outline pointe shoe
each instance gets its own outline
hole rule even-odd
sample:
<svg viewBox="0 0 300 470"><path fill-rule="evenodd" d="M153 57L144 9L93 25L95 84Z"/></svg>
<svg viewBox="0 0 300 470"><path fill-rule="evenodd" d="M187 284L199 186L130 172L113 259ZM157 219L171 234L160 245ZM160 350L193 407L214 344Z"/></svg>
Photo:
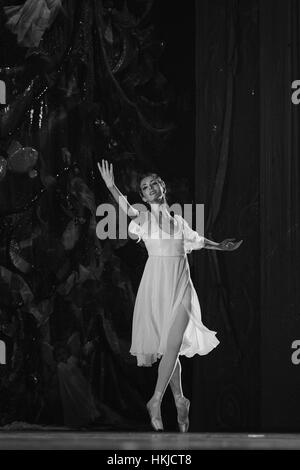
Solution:
<svg viewBox="0 0 300 470"><path fill-rule="evenodd" d="M185 433L188 431L189 425L189 412L190 402L186 397L182 396L175 399L175 403L177 410L177 418L179 430L180 432Z"/></svg>
<svg viewBox="0 0 300 470"><path fill-rule="evenodd" d="M163 424L160 414L160 409L161 399L157 398L152 398L147 404L146 406L150 417L151 423L152 426L155 431L164 431Z"/></svg>

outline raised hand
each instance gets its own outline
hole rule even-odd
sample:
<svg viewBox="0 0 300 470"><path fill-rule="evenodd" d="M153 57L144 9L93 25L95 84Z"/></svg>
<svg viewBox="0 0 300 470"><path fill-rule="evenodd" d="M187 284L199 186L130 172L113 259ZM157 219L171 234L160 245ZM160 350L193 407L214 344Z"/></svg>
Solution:
<svg viewBox="0 0 300 470"><path fill-rule="evenodd" d="M234 238L228 238L219 243L218 248L219 250L226 251L232 251L237 249L242 244L243 240L236 242Z"/></svg>
<svg viewBox="0 0 300 470"><path fill-rule="evenodd" d="M98 162L97 161L98 168L103 179L105 183L108 188L112 188L114 186L114 182L113 167L112 163L109 165L108 161L103 159L102 158L101 164Z"/></svg>

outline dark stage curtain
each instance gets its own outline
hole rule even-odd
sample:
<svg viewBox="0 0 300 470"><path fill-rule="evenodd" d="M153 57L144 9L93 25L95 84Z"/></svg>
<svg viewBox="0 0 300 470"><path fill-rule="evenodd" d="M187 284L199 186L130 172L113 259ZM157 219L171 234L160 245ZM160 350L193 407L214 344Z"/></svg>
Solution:
<svg viewBox="0 0 300 470"><path fill-rule="evenodd" d="M256 0L246 2L196 0L196 143L195 166L195 202L205 204L205 236L216 241L229 237L245 240L237 252L223 253L205 250L195 254L194 270L195 282L201 303L204 322L211 329L216 330L221 344L208 357L194 358L193 417L193 428L198 431L235 430L250 430L259 428L260 398L260 304L259 201L259 74L258 65L259 49L258 4Z"/></svg>
<svg viewBox="0 0 300 470"><path fill-rule="evenodd" d="M300 424L299 390L300 386L300 367L292 363L292 343L300 338L300 313L299 280L300 275L299 252L300 237L299 228L299 111L299 106L292 103L291 98L292 92L291 83L300 78L300 47L299 43L300 25L300 6L298 0L279 1L260 1L260 28L261 46L260 50L261 128L260 166L261 178L260 182L261 202L260 218L261 228L261 310L262 420L262 429L292 431L299 430Z"/></svg>
<svg viewBox="0 0 300 470"><path fill-rule="evenodd" d="M204 319L210 328L217 330L221 345L210 356L194 360L194 426L200 430L227 430L298 431L300 423L300 408L298 402L300 379L297 350L299 335L299 137L299 106L292 103L292 81L300 79L299 60L299 1L253 1L241 2L229 1L197 1L196 28L196 141L195 176L196 202L205 204L205 235L217 240L230 236L245 240L242 246L236 253L199 252L195 256L195 280L202 302Z"/></svg>

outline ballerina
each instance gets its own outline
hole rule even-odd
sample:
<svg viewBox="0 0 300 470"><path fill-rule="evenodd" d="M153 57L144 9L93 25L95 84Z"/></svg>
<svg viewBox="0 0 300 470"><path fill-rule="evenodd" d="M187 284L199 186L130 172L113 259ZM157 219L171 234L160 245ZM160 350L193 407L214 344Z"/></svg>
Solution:
<svg viewBox="0 0 300 470"><path fill-rule="evenodd" d="M137 366L150 366L159 359L158 375L154 392L147 404L147 409L150 416L151 424L155 431L164 431L161 415L161 404L166 388L170 385L177 410L177 421L180 432L187 432L189 427L189 413L190 401L183 394L182 388L180 355L191 357L196 354L203 355L207 354L219 344L216 333L202 324L199 300L191 279L187 254L193 250L205 248L226 251L236 250L241 244L242 240L238 242L231 238L218 243L201 236L188 225L184 218L178 215L171 216L166 199L166 184L155 172L142 177L140 184L140 193L142 200L150 206L151 210L138 210L129 204L126 197L119 191L114 182L113 165L104 160L98 166L100 173L107 187L123 211L132 219L128 227L129 234L138 241L143 240L149 254L136 297L133 315L131 354L137 357Z"/></svg>

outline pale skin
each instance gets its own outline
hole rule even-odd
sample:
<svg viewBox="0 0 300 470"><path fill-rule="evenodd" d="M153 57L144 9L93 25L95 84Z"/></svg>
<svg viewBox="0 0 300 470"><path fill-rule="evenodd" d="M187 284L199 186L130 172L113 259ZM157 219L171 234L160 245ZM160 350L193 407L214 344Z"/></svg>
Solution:
<svg viewBox="0 0 300 470"><path fill-rule="evenodd" d="M168 384L170 385L176 404L178 415L178 422L185 423L181 429L181 432L186 432L188 428L188 410L187 399L183 396L181 380L181 365L179 359L179 353L185 331L189 320L189 314L181 303L178 308L178 312L169 333L166 350L160 361L158 369L158 376L155 390L147 405L148 410L151 418L151 423L155 430L163 430L161 418L160 404ZM171 227L171 231L175 229L177 222L171 215L168 210L168 206L165 199L165 189L158 179L151 176L146 176L140 183L140 194L143 201L149 204L151 208L151 212L157 220L159 225L164 231L168 231L166 227ZM113 165L108 163L107 160L103 160L98 165L100 173L107 187L124 212L137 222L142 215L139 211L131 206L123 195L116 186L114 182ZM242 240L237 242L232 238L228 238L219 243L204 238L205 244L198 247L209 249L225 251L232 251L237 249L241 245Z"/></svg>

